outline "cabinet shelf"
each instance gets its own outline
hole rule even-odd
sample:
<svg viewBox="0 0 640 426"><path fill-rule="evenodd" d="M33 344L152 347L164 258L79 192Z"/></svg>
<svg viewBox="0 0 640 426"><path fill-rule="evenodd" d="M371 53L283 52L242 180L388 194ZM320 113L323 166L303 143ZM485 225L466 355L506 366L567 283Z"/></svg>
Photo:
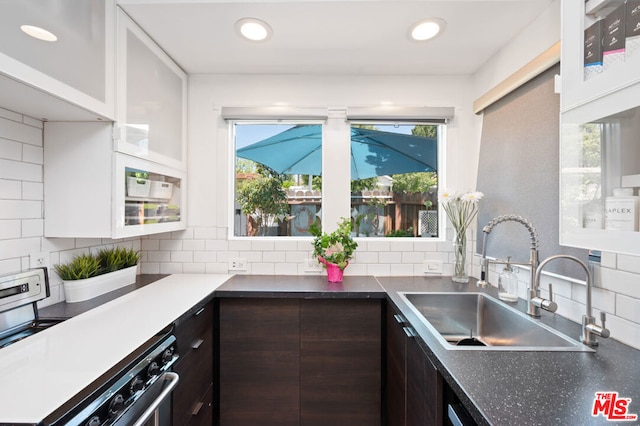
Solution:
<svg viewBox="0 0 640 426"><path fill-rule="evenodd" d="M605 16L613 10L620 5L624 3L624 0L590 0L585 3L585 14L595 17Z"/></svg>

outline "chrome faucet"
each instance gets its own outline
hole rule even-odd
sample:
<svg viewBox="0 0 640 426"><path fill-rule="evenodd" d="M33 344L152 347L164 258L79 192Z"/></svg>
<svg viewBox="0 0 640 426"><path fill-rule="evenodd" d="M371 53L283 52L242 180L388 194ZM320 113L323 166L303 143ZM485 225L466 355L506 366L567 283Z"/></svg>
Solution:
<svg viewBox="0 0 640 426"><path fill-rule="evenodd" d="M512 265L518 265L530 267L530 281L527 300L528 304L528 315L536 317L540 317L540 307L554 313L557 309L557 305L552 299L552 291L550 286L550 299L546 300L539 297L539 289L535 280L535 273L538 266L538 237L534 226L524 217L511 214L496 217L489 222L483 228L484 235L483 239L481 275L477 285L481 287L487 286L488 282L488 268L490 263L499 264L506 264L506 261L496 260L489 261L486 257L487 240L488 236L496 225L504 222L511 221L522 224L528 231L530 235L530 258L528 262L508 262Z"/></svg>
<svg viewBox="0 0 640 426"><path fill-rule="evenodd" d="M587 295L586 298L586 313L582 318L582 328L581 341L585 344L592 346L598 346L596 335L607 339L610 335L610 331L605 328L606 313L601 311L601 319L602 327L596 324L595 319L592 315L592 303L591 305L593 280L591 273L586 265L582 261L575 257L567 255L560 255L551 256L540 263L536 271L535 278L536 285L539 285L539 282L543 268L548 263L553 260L562 258L571 260L577 263L584 269L586 276Z"/></svg>

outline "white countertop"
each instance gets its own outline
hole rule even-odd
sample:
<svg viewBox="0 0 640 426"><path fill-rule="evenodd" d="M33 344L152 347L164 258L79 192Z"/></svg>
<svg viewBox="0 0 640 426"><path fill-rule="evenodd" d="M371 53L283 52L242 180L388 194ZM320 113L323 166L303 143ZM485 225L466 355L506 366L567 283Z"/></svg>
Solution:
<svg viewBox="0 0 640 426"><path fill-rule="evenodd" d="M0 422L13 423L38 423L166 326L175 320L229 279L231 275L178 274L164 278L0 350Z"/></svg>

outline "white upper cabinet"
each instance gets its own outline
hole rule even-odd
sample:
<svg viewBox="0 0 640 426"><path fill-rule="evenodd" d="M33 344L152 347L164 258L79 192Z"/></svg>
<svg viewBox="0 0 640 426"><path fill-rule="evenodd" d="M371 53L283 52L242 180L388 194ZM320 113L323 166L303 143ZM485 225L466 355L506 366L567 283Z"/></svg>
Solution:
<svg viewBox="0 0 640 426"><path fill-rule="evenodd" d="M99 118L111 120L115 118L115 69L114 65L115 7L114 0L3 0L0 18L0 87L3 93L2 107L49 120L81 119L92 120ZM47 30L57 37L57 41L44 41L30 36L21 30L22 25L34 26Z"/></svg>
<svg viewBox="0 0 640 426"><path fill-rule="evenodd" d="M601 19L603 23L608 16L612 16L616 9L624 5L624 0L590 0L586 3L580 0L562 0L562 46L561 69L562 83L561 110L565 111L597 99L601 97L640 82L640 50L636 46L640 45L640 40L634 39L632 43L626 43L626 52L617 52L609 57L615 60L605 60L600 73L593 72L586 79L584 70L585 62L585 30ZM625 39L624 27L617 31L617 40ZM607 29L603 27L600 39L606 38ZM599 54L596 44L593 54ZM607 46L601 46L604 51Z"/></svg>
<svg viewBox="0 0 640 426"><path fill-rule="evenodd" d="M118 29L117 86L119 139L117 139L116 149L121 152L183 170L186 168L186 146L187 76L166 54L118 7Z"/></svg>
<svg viewBox="0 0 640 426"><path fill-rule="evenodd" d="M560 245L635 255L640 255L640 209L637 204L640 186L640 32L631 40L625 37L624 29L615 27L625 22L623 14L613 18L625 4L619 0L589 0L586 4L581 1L563 0L562 53L561 64L562 82L561 111L560 184ZM595 45L586 47L591 50L593 67L585 74L585 29L606 16L608 21L601 29L603 34L594 36ZM597 50L600 46L604 50L622 37L626 38L624 47L609 48L609 57L600 58ZM640 21L640 1L630 0L625 5L638 9L637 16ZM596 43L603 39L602 47ZM617 40L612 37L607 31L612 32Z"/></svg>
<svg viewBox="0 0 640 426"><path fill-rule="evenodd" d="M46 237L105 238L120 238L180 230L186 228L186 173L149 161L112 151L113 124L96 122L46 122L44 128L45 142L44 149L44 204L45 214L44 233Z"/></svg>

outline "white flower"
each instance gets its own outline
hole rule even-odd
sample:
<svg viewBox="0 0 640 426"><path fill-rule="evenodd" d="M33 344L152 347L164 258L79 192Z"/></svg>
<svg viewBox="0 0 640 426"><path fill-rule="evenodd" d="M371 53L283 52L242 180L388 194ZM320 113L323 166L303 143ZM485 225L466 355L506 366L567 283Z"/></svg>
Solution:
<svg viewBox="0 0 640 426"><path fill-rule="evenodd" d="M454 200L457 198L457 194L453 192L446 190L442 192L441 192L438 197L438 201L441 202L446 203Z"/></svg>
<svg viewBox="0 0 640 426"><path fill-rule="evenodd" d="M478 191L473 191L475 192L470 192L466 193L461 196L461 200L466 201L470 201L476 203L483 198L484 194L483 193Z"/></svg>

